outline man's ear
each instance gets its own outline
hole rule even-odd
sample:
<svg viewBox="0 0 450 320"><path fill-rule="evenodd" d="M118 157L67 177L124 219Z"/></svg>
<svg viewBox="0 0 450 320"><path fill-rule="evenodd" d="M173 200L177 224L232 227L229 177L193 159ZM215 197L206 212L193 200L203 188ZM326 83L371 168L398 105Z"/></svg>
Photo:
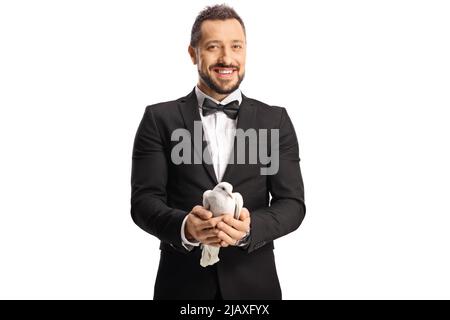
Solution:
<svg viewBox="0 0 450 320"><path fill-rule="evenodd" d="M194 48L190 45L189 44L188 51L190 56L193 64L196 65L197 63L197 59L196 52L195 48Z"/></svg>

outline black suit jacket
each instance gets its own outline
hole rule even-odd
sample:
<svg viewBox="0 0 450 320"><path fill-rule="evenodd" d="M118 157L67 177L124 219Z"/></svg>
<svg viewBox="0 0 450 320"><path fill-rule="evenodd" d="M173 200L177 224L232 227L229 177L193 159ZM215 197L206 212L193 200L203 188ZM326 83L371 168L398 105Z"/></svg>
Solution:
<svg viewBox="0 0 450 320"><path fill-rule="evenodd" d="M136 134L132 158L132 177L131 214L135 223L144 230L160 239L161 256L154 291L154 299L212 299L218 287L224 299L281 299L281 291L276 270L273 251L273 240L296 230L303 220L305 213L303 182L300 169L298 144L294 128L285 108L270 106L256 100L243 96L236 128L249 129L279 129L279 171L274 175L260 175L260 168L266 166L259 162L255 164L228 164L222 180L232 184L235 192L242 193L245 207L251 212L251 232L250 243L246 248L234 247L221 248L219 256L221 262L206 268L200 266L201 251L198 246L190 252L182 246L180 234L182 221L194 206L201 205L203 192L214 187L218 182L211 164L173 164L171 160L171 150L180 141L171 141L171 134L175 129L186 128L194 138L194 121L201 121L196 95L194 91L180 99L148 106ZM246 140L246 155L250 141ZM192 158L194 153L202 150L192 150Z"/></svg>

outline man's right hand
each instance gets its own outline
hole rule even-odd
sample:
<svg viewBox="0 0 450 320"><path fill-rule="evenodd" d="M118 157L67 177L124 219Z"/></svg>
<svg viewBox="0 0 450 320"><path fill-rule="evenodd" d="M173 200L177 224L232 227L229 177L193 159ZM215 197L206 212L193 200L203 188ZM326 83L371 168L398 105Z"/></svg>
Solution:
<svg viewBox="0 0 450 320"><path fill-rule="evenodd" d="M185 235L188 240L196 240L203 244L218 247L220 247L221 239L218 238L217 235L219 231L216 227L217 223L223 219L223 216L213 218L212 212L197 204L191 211L188 215L185 226Z"/></svg>

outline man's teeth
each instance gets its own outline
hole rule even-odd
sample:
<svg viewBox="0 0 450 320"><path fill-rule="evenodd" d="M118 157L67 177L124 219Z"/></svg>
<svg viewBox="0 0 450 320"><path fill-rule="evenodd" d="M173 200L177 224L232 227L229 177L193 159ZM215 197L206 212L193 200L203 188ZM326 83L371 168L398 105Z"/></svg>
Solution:
<svg viewBox="0 0 450 320"><path fill-rule="evenodd" d="M230 74L234 71L232 70L218 70L216 71L220 74Z"/></svg>

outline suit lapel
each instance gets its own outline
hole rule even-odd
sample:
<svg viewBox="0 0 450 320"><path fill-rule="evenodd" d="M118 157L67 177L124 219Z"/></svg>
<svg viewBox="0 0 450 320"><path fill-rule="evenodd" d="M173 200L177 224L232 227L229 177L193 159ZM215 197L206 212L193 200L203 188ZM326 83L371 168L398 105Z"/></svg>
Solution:
<svg viewBox="0 0 450 320"><path fill-rule="evenodd" d="M183 98L178 101L178 106L183 118L184 123L186 128L190 133L191 137L191 141L193 148L194 153L197 153L198 159L203 159L203 150L206 150L207 146L207 142L204 140L203 127L202 128L202 137L201 150L200 145L196 145L194 138L194 121L198 121L201 125L201 119L197 99L194 88L190 94ZM204 161L201 161L203 165L214 185L218 184L217 178L215 174L214 169L212 164L208 164Z"/></svg>

